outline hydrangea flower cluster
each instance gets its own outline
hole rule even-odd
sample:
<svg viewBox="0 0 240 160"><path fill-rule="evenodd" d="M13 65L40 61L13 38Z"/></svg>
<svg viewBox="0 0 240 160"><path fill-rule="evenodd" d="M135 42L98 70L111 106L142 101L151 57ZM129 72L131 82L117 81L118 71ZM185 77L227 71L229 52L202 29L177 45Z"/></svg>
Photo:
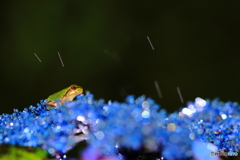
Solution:
<svg viewBox="0 0 240 160"><path fill-rule="evenodd" d="M196 98L195 103L189 102L186 108L183 108L179 115L185 114L184 119L189 119L189 124L190 130L193 134L198 136L198 138L205 142L209 142L215 145L218 150L229 152L238 152L240 149L239 143L240 141L239 135L240 123L240 109L238 103L230 102L224 103L216 99L212 101L206 100L206 101L200 98Z"/></svg>
<svg viewBox="0 0 240 160"><path fill-rule="evenodd" d="M144 96L136 98L133 96L128 96L125 102L123 103L100 100L94 100L93 94L87 93L84 95L78 96L76 101L66 102L62 106L47 110L43 100L37 107L31 106L22 112L15 109L13 114L4 114L0 115L0 144L8 144L43 148L53 155L57 155L60 153L65 153L80 141L85 140L92 146L98 150L98 154L103 155L113 154L118 155L116 159L124 159L124 155L121 154L123 149L140 150L146 152L152 152L157 153L159 159L186 159L192 157L199 159L217 159L217 156L210 157L210 152L219 150L230 151L239 151L239 135L240 109L237 103L233 103L229 102L225 103L221 102L217 99L212 101L196 98L194 102L189 102L186 108L182 108L179 112L169 114L151 99ZM83 132L83 136L76 136L75 133ZM84 153L85 157L88 152Z"/></svg>

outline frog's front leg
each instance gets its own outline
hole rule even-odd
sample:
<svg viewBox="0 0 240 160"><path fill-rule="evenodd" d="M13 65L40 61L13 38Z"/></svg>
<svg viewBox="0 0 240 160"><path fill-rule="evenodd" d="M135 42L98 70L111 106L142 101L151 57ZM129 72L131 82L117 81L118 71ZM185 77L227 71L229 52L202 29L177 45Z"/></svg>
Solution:
<svg viewBox="0 0 240 160"><path fill-rule="evenodd" d="M57 105L57 103L53 101L49 101L45 103L47 105L52 108L56 107Z"/></svg>

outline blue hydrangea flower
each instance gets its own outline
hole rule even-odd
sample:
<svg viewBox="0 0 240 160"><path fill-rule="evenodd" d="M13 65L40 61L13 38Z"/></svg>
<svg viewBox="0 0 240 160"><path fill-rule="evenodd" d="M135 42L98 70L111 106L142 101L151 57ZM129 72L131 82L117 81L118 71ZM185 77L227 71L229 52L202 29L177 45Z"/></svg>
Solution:
<svg viewBox="0 0 240 160"><path fill-rule="evenodd" d="M239 141L239 134L240 108L237 103L228 102L224 103L216 99L212 101L196 98L194 102L189 102L186 107L177 112L169 114L151 99L143 96L137 98L129 95L123 103L100 100L94 100L94 96L89 93L85 95L78 96L76 101L67 102L60 106L50 110L47 110L43 100L40 104L26 108L21 112L14 108L13 114L4 114L0 115L0 144L8 144L43 148L53 155L63 154L75 146L75 144L83 140L87 140L89 146L93 146L99 150L91 150L98 155L118 155L122 148L127 148L133 150L142 150L146 152L155 152L159 153L159 157L163 157L169 160L174 159L180 159L192 157L201 157L201 146L211 146L217 150L221 150L233 152L240 150ZM203 157L207 157L211 159L210 152L208 156L206 149ZM78 136L74 135L81 132L84 134Z"/></svg>

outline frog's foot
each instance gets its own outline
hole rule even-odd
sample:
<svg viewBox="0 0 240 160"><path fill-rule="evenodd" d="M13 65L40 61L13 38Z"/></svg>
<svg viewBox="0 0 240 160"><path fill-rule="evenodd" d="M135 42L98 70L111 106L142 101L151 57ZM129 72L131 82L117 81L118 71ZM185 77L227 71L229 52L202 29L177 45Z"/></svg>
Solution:
<svg viewBox="0 0 240 160"><path fill-rule="evenodd" d="M55 108L57 105L57 103L53 101L49 101L45 103L47 105L52 108Z"/></svg>

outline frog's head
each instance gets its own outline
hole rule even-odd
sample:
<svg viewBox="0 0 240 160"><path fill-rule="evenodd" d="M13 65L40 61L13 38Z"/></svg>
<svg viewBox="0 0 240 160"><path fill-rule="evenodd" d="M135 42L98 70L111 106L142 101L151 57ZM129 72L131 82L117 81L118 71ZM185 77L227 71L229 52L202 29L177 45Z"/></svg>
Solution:
<svg viewBox="0 0 240 160"><path fill-rule="evenodd" d="M68 89L62 100L65 101L71 101L78 95L83 93L83 88L81 86L75 85L71 85Z"/></svg>

